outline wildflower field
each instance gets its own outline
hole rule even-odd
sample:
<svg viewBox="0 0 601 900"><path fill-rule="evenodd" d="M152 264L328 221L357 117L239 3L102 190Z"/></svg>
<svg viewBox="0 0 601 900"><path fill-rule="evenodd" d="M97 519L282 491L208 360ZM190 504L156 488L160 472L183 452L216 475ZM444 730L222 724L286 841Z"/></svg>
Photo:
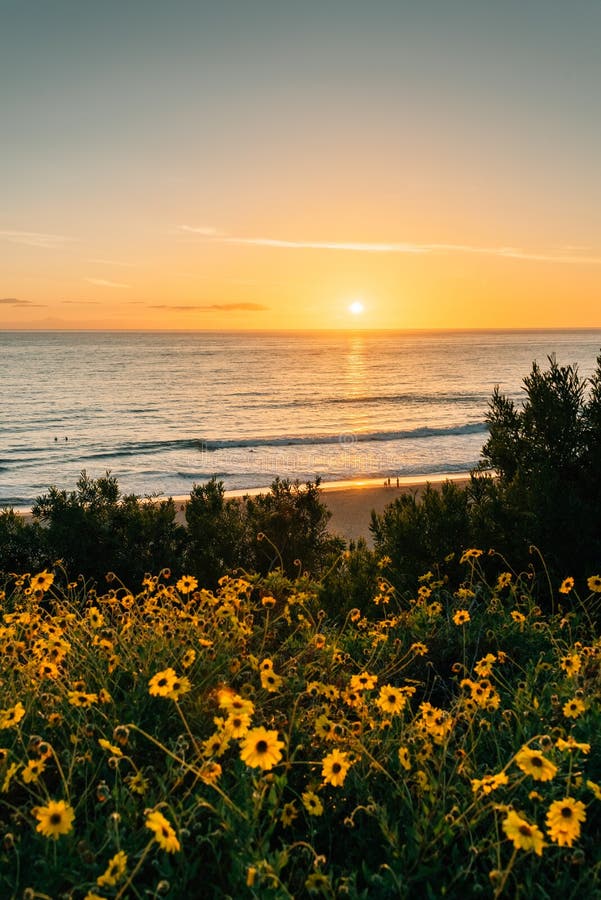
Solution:
<svg viewBox="0 0 601 900"><path fill-rule="evenodd" d="M2 591L0 711L0 897L71 898L352 897L601 897L601 641L596 635L601 578L593 573L581 583L547 584L545 614L533 592L532 574L500 570L492 579L479 549L461 555L459 580L452 584L443 565L419 578L412 592L401 596L387 577L388 559L380 559L377 591L365 607L334 615L336 595L320 610L320 585L304 577L292 581L280 573L223 577L213 593L190 576L165 570L137 585L124 585L110 573L103 591L69 579L60 567L9 577ZM334 563L341 571L353 563L348 551Z"/></svg>

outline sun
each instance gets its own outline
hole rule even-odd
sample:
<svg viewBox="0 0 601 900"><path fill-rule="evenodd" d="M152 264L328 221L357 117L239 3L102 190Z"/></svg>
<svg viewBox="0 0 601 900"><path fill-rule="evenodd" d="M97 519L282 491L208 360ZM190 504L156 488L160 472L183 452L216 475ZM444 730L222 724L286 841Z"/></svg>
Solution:
<svg viewBox="0 0 601 900"><path fill-rule="evenodd" d="M348 307L348 312L354 315L361 315L364 311L364 306L362 302L357 300L351 303Z"/></svg>

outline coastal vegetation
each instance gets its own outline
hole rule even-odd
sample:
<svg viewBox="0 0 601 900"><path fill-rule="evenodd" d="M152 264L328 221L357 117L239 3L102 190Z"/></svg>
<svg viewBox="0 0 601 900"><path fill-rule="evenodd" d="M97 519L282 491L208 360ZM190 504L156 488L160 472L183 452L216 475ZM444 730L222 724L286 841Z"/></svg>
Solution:
<svg viewBox="0 0 601 900"><path fill-rule="evenodd" d="M601 643L592 624L601 595L601 576L591 575L584 593L577 593L570 578L551 586L555 614L544 614L532 595L532 573L506 570L490 581L481 549L471 547L436 570L423 572L409 593L398 592L388 578L390 560L378 559L378 584L368 609L333 617L320 606L320 584L307 578L289 579L278 568L265 576L225 576L214 591L203 588L193 576L162 570L130 588L109 572L102 591L70 579L61 567L9 578L4 586L1 637L4 667L0 689L0 829L0 890L5 897L97 898L152 897L376 897L471 896L600 897L601 757ZM342 552L336 567L352 566L352 553Z"/></svg>
<svg viewBox="0 0 601 900"><path fill-rule="evenodd" d="M482 464L465 489L451 484L402 497L372 521L374 549L361 542L348 546L328 532L328 513L315 482L304 486L278 480L264 496L229 501L217 480L194 487L181 524L174 502L122 495L115 477L81 478L72 492L51 488L35 505L33 522L7 511L0 515L0 649L5 663L0 680L0 895L12 898L88 900L153 897L439 897L481 896L601 897L601 641L598 636L601 566L596 519L601 483L595 467L601 436L601 360L589 385L570 367L533 368L521 409L494 392Z"/></svg>

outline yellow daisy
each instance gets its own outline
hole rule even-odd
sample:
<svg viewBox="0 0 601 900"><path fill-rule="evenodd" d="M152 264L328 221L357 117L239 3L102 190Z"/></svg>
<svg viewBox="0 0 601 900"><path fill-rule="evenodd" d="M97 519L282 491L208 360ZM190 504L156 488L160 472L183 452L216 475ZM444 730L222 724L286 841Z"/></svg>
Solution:
<svg viewBox="0 0 601 900"><path fill-rule="evenodd" d="M170 693L177 678L175 671L170 667L155 674L149 681L149 694L153 696L158 696L167 697Z"/></svg>
<svg viewBox="0 0 601 900"><path fill-rule="evenodd" d="M274 731L269 731L262 727L258 727L247 732L242 742L240 756L243 762L252 767L258 767L264 770L269 770L282 759L281 749L285 744L278 739L278 733Z"/></svg>
<svg viewBox="0 0 601 900"><path fill-rule="evenodd" d="M32 812L38 822L35 830L40 833L45 837L57 840L60 835L66 835L72 830L75 814L73 808L62 800L58 801L50 801L44 806L35 807Z"/></svg>
<svg viewBox="0 0 601 900"><path fill-rule="evenodd" d="M146 827L152 831L154 835L154 839L162 849L169 853L180 851L180 844L175 831L169 822L160 811L156 810L148 813L145 822Z"/></svg>
<svg viewBox="0 0 601 900"><path fill-rule="evenodd" d="M128 857L124 851L118 851L109 862L107 868L103 874L97 878L97 883L99 887L107 886L111 887L116 885L123 877L126 871Z"/></svg>
<svg viewBox="0 0 601 900"><path fill-rule="evenodd" d="M399 688L386 685L380 689L380 692L375 704L386 714L393 715L401 713L407 702L407 698L404 692Z"/></svg>
<svg viewBox="0 0 601 900"><path fill-rule="evenodd" d="M531 749L527 747L523 747L515 757L515 762L522 771L539 781L547 781L552 780L557 772L557 766L543 756L539 751Z"/></svg>
<svg viewBox="0 0 601 900"><path fill-rule="evenodd" d="M308 814L314 816L321 816L323 813L323 805L317 794L312 791L307 791L302 794L301 797L303 805Z"/></svg>
<svg viewBox="0 0 601 900"><path fill-rule="evenodd" d="M596 593L601 593L601 575L592 575L587 580L587 585L590 591Z"/></svg>
<svg viewBox="0 0 601 900"><path fill-rule="evenodd" d="M344 782L347 773L352 763L348 758L348 753L335 749L323 759L322 768L322 774L325 783L328 783L335 787L341 786Z"/></svg>
<svg viewBox="0 0 601 900"><path fill-rule="evenodd" d="M546 817L547 831L552 841L561 846L571 847L574 840L579 838L581 830L581 823L585 821L586 815L584 804L580 801L576 801L571 798L565 798L554 802L550 806Z"/></svg>
<svg viewBox="0 0 601 900"><path fill-rule="evenodd" d="M531 824L525 819L518 815L514 810L510 810L502 823L502 828L508 838L512 841L515 848L528 851L532 850L541 857L544 844L543 839L543 835L536 825Z"/></svg>

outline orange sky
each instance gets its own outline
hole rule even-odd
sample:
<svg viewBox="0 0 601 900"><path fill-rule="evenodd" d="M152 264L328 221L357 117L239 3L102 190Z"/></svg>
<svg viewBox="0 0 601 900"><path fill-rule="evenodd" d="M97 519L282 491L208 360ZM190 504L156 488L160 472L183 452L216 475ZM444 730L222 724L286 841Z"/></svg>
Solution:
<svg viewBox="0 0 601 900"><path fill-rule="evenodd" d="M144 18L113 0L77 8L63 0L41 8L26 0L5 13L0 40L0 98L3 110L3 195L0 210L0 328L90 328L225 329L594 327L601 327L601 181L598 176L599 119L595 114L601 65L594 35L599 33L601 6L585 3L579 16L544 3L489 5L435 3L435 18L409 3L341 4L320 12L264 5L212 10L186 0L171 5L147 0ZM359 298L365 307L362 316L349 315L348 305Z"/></svg>

